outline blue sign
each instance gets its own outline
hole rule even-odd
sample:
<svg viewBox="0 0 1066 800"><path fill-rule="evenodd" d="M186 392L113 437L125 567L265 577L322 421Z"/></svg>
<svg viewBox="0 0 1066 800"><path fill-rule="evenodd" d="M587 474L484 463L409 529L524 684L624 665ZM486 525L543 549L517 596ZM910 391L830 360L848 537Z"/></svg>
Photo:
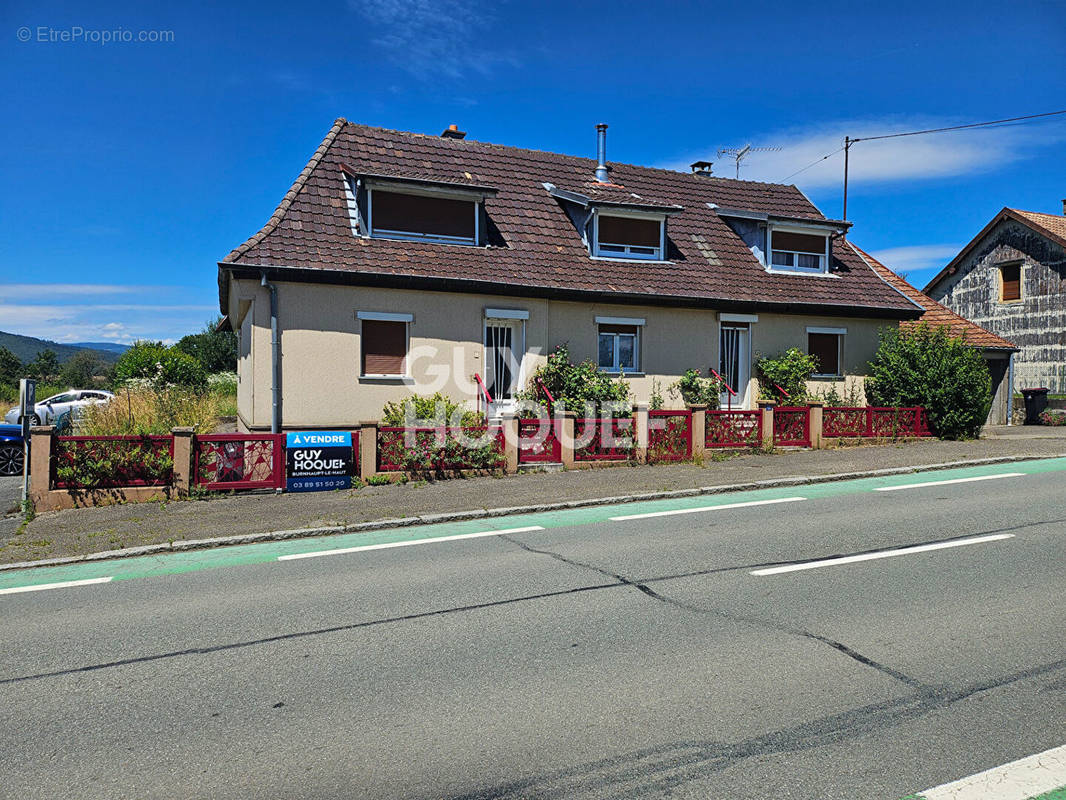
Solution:
<svg viewBox="0 0 1066 800"><path fill-rule="evenodd" d="M351 488L351 478L353 470L353 453L351 433L338 431L287 432L286 439L286 466L287 490L291 492L320 491Z"/></svg>

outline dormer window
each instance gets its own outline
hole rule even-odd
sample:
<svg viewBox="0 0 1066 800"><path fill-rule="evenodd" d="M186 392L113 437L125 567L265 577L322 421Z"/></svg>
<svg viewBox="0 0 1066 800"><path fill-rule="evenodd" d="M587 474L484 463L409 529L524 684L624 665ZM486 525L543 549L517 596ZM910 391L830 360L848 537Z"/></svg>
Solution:
<svg viewBox="0 0 1066 800"><path fill-rule="evenodd" d="M776 271L811 273L824 273L828 264L829 252L829 239L828 235L789 231L774 227L771 232L771 270Z"/></svg>
<svg viewBox="0 0 1066 800"><path fill-rule="evenodd" d="M656 260L662 260L665 249L665 216L653 215L623 214L597 210L593 216L592 254L599 257Z"/></svg>
<svg viewBox="0 0 1066 800"><path fill-rule="evenodd" d="M407 177L359 174L342 164L346 182L346 195L352 219L353 232L359 236L380 239L392 239L463 245L481 245L485 243L486 220L484 202L486 197L495 195L496 190L486 186Z"/></svg>

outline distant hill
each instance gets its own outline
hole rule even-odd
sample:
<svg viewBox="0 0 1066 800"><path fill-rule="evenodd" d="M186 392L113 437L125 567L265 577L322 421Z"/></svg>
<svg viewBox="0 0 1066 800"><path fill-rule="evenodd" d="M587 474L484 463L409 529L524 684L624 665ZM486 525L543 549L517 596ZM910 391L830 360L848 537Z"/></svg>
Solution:
<svg viewBox="0 0 1066 800"><path fill-rule="evenodd" d="M129 349L130 345L107 342L76 342L68 344L69 346L104 351L118 354L120 355Z"/></svg>
<svg viewBox="0 0 1066 800"><path fill-rule="evenodd" d="M40 351L51 349L56 353L60 363L64 363L78 353L87 350L94 352L106 363L115 363L127 346L108 343L61 344L56 342L4 332L0 331L0 346L5 347L14 353L23 362L31 361Z"/></svg>

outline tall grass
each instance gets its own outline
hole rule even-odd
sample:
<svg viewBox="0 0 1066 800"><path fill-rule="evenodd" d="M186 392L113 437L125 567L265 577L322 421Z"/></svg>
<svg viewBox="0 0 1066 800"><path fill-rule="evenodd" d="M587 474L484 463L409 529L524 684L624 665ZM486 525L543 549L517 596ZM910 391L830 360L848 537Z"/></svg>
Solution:
<svg viewBox="0 0 1066 800"><path fill-rule="evenodd" d="M176 427L194 427L198 433L212 433L217 425L222 398L212 392L200 394L187 390L173 387L159 390L144 387L136 388L129 387L118 390L114 399L110 403L86 407L77 424L77 433L81 435L143 435L166 434Z"/></svg>

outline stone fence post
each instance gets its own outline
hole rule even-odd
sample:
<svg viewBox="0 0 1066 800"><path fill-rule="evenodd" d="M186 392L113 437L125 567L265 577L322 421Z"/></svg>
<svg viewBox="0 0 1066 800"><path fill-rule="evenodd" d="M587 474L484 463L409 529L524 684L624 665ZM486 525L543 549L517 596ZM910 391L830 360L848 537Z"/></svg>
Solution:
<svg viewBox="0 0 1066 800"><path fill-rule="evenodd" d="M807 402L809 413L810 438L812 449L821 449L823 446L823 418L824 400L811 400Z"/></svg>
<svg viewBox="0 0 1066 800"><path fill-rule="evenodd" d="M557 433L560 443L560 459L564 469L573 469L575 464L575 448L576 412L570 411L563 411L556 414L558 425ZM556 420L552 420L554 425Z"/></svg>
<svg viewBox="0 0 1066 800"><path fill-rule="evenodd" d="M377 473L378 421L361 421L359 427L359 471L360 479L365 482L367 478Z"/></svg>
<svg viewBox="0 0 1066 800"><path fill-rule="evenodd" d="M635 460L639 463L647 463L649 432L649 404L645 402L634 403L634 410L633 414L634 420Z"/></svg>
<svg viewBox="0 0 1066 800"><path fill-rule="evenodd" d="M51 488L51 469L52 441L55 430L55 426L33 426L30 430L30 484L29 499L38 510L51 510L47 503L48 493Z"/></svg>
<svg viewBox="0 0 1066 800"><path fill-rule="evenodd" d="M759 400L758 404L761 414L762 442L762 446L767 449L773 449L774 445L774 407L777 403L772 400Z"/></svg>
<svg viewBox="0 0 1066 800"><path fill-rule="evenodd" d="M505 474L514 474L518 472L519 456L518 440L519 436L519 417L513 413L504 413L501 422L504 440L504 464L503 469Z"/></svg>
<svg viewBox="0 0 1066 800"><path fill-rule="evenodd" d="M188 497L193 481L194 427L179 427L172 430L173 438L173 489L179 497Z"/></svg>
<svg viewBox="0 0 1066 800"><path fill-rule="evenodd" d="M694 461L700 461L705 456L706 436L706 414L709 407L705 404L696 404L687 406L691 414L690 434L691 438L691 454Z"/></svg>

